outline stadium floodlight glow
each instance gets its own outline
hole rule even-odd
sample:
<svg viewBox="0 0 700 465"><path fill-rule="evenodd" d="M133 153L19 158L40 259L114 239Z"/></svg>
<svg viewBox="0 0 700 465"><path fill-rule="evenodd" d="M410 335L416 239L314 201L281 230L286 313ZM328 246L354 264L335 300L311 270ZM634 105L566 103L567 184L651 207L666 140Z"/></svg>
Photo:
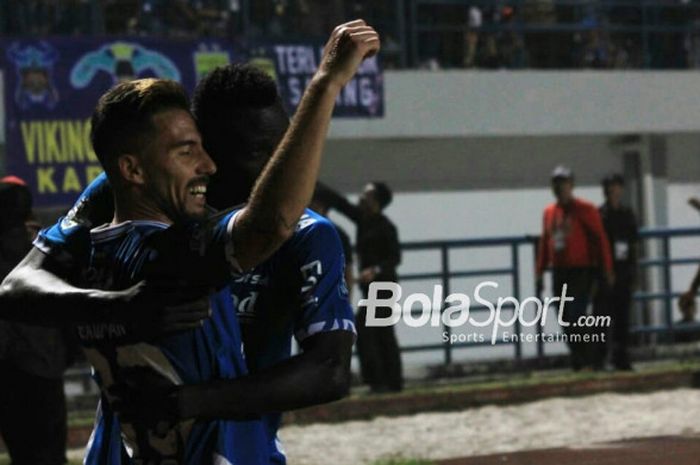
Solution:
<svg viewBox="0 0 700 465"><path fill-rule="evenodd" d="M470 313L471 300L468 295L461 293L452 293L444 297L443 285L434 285L432 297L422 293L408 294L402 304L399 303L402 296L402 287L396 282L372 282L369 287L368 298L359 301L359 305L367 308L366 326L381 327L394 326L402 319L407 326L415 328L429 325L433 327L446 326L452 328L460 327L466 324L482 328L492 325L491 341L495 344L499 328L511 327L517 321L524 327L535 326L538 322L542 326L546 325L547 311L550 305L558 302L558 324L565 328L571 324L563 319L564 307L567 302L573 302L574 298L566 295L567 285L563 284L561 296L547 297L543 301L537 297L528 297L521 302L513 296L499 297L495 305L481 294L484 288L498 289L498 283L491 281L481 282L474 290L473 300L483 308L488 310L488 317L484 320L475 318ZM391 314L381 317L377 316L377 308L391 308ZM533 306L535 310L535 317L526 318L524 310L529 306ZM513 311L511 317L505 320L503 310ZM390 293L390 297L378 298L379 292ZM443 302L447 304L442 312Z"/></svg>

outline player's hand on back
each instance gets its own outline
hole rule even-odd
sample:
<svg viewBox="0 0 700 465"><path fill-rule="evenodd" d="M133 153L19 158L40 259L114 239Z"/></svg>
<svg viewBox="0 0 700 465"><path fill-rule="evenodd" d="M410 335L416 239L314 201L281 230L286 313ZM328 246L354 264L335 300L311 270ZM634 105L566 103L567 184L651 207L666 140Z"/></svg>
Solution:
<svg viewBox="0 0 700 465"><path fill-rule="evenodd" d="M178 408L177 386L171 385L163 385L158 383L150 384L133 385L125 382L121 382L110 386L107 391L110 406L116 413L121 422L137 424L141 426L164 431L171 429L173 425L180 420Z"/></svg>
<svg viewBox="0 0 700 465"><path fill-rule="evenodd" d="M191 330L201 327L211 315L209 296L212 289L205 287L193 287L184 282L176 282L167 283L145 283L145 289L146 299L157 302L150 322L153 335L165 335L176 332Z"/></svg>
<svg viewBox="0 0 700 465"><path fill-rule="evenodd" d="M196 329L202 326L211 315L209 296L211 290L207 288L196 288L185 286L180 282L163 283L143 281L125 290L114 293L118 307L114 314L115 319L124 323L133 328L132 335L139 340L150 340L178 332Z"/></svg>
<svg viewBox="0 0 700 465"><path fill-rule="evenodd" d="M148 262L144 266L142 270L143 275L149 283L157 282L164 286L170 286L176 289L180 287L219 289L228 284L230 279L231 267L225 251L226 242L215 239L216 229L216 223L208 223L193 225L176 224L167 229L152 235L147 239L147 243L152 252Z"/></svg>
<svg viewBox="0 0 700 465"><path fill-rule="evenodd" d="M179 331L184 331L199 328L210 316L209 295L215 290L226 284L230 278L230 268L223 249L224 244L213 240L211 227L195 228L185 225L175 225L161 232L154 234L147 239L151 255L142 270L145 281L131 288L133 310L129 313L142 315L133 319L141 321L141 325L137 330L141 339L156 337Z"/></svg>
<svg viewBox="0 0 700 465"><path fill-rule="evenodd" d="M331 82L341 87L348 83L352 78L365 58L375 55L380 50L380 41L378 33L371 27L366 24L364 20L359 19L336 26L324 48L319 72L329 78Z"/></svg>

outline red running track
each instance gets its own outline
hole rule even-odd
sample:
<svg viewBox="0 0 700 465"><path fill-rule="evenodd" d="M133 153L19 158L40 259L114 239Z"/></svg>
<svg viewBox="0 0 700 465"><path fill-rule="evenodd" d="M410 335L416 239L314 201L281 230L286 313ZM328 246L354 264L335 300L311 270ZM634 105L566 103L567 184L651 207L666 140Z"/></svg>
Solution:
<svg viewBox="0 0 700 465"><path fill-rule="evenodd" d="M675 436L638 439L607 443L578 448L561 448L536 450L511 453L505 453L448 460L437 462L438 465L700 465L700 435L696 436Z"/></svg>

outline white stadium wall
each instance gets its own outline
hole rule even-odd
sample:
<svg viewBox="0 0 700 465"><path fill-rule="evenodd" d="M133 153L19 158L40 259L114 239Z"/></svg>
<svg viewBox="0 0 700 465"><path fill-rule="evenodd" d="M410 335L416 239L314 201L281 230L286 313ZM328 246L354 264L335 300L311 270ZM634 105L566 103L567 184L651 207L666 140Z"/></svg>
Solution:
<svg viewBox="0 0 700 465"><path fill-rule="evenodd" d="M332 136L340 138L410 138L425 137L541 135L656 133L695 131L700 128L700 73L692 71L629 71L625 72L591 71L497 71L394 71L385 73L386 117L379 122L372 120L347 120L334 122Z"/></svg>
<svg viewBox="0 0 700 465"><path fill-rule="evenodd" d="M700 194L700 72L556 72L404 71L385 73L386 113L383 119L334 119L321 179L343 192L353 196L370 180L385 180L395 189L395 201L386 212L398 226L401 240L435 240L539 233L542 207L552 199L547 183L550 171L558 162L571 166L577 175L577 194L597 203L603 200L598 183L604 174L615 170L634 177L624 153L634 152L639 171L648 176L638 207L645 209L644 224L675 227L700 225L700 217L686 205L687 197ZM452 254L451 258L454 269L472 269L506 265L507 255L489 248L475 253ZM407 253L400 272L437 271L437 255ZM440 342L440 330L399 328L399 336L403 345ZM513 348L502 347L492 350L459 350L455 355L456 361L487 357L511 357ZM404 355L409 374L423 365L441 362L441 352ZM523 249L521 282L523 295L532 293L531 253ZM673 253L682 256L700 256L700 237L674 243ZM672 276L676 290L681 290L689 281L693 268L676 269ZM453 289L470 294L477 283L473 280L455 280ZM407 284L405 291L430 293L433 282ZM353 235L353 226L334 213L331 217ZM508 281L502 280L502 296L509 292ZM525 355L534 355L534 347L525 347ZM4 131L0 131L0 144L4 143ZM564 353L563 345L551 349Z"/></svg>
<svg viewBox="0 0 700 465"><path fill-rule="evenodd" d="M678 227L700 225L700 217L685 203L690 195L700 195L700 73L684 72L655 73L531 72L394 72L386 74L386 117L382 120L334 120L322 175L325 181L348 193L357 193L365 181L383 178L398 191L387 213L399 227L401 240L453 239L539 233L542 207L552 199L548 186L549 171L559 162L571 166L577 175L577 194L597 203L602 201L599 179L611 171L626 172L624 153L633 150L641 157L653 158L654 169L648 167L654 190L644 207L655 212L642 218L646 225ZM458 270L508 266L508 254L490 249L478 252L451 254L451 265ZM439 343L440 329L412 329L404 325L397 330L402 345ZM406 254L400 272L438 271L438 254ZM490 349L470 349L455 351L455 361L512 356L513 347ZM409 372L442 361L442 352L404 354L404 360ZM524 249L520 258L525 268L520 277L524 296L533 293L532 255ZM700 256L700 238L674 241L672 252L675 256ZM691 278L694 267L679 267L671 274L675 290L682 290ZM474 280L454 280L453 290L470 294L478 282ZM405 284L405 291L430 293L434 281ZM503 296L509 292L509 279L499 280ZM336 221L352 233L353 226L335 214ZM534 345L524 345L524 355L535 355ZM562 344L548 348L550 352L566 353Z"/></svg>

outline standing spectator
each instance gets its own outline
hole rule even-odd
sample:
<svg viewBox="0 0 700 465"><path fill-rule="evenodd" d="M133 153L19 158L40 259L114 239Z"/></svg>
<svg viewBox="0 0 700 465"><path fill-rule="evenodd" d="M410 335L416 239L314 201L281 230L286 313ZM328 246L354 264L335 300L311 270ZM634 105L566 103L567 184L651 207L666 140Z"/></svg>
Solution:
<svg viewBox="0 0 700 465"><path fill-rule="evenodd" d="M63 330L59 329L34 327L22 324L0 321L0 416L0 431L14 465L60 465L66 462L66 410L63 383L63 374L68 362L69 352ZM38 230L31 211L31 194L23 181L15 177L7 177L0 180L0 280L6 276L31 248L32 241Z"/></svg>
<svg viewBox="0 0 700 465"><path fill-rule="evenodd" d="M700 327L696 318L696 304L695 304L694 295L692 300L686 299L680 301L679 305L682 316L682 318L674 323L677 331L674 338L675 342L684 343L688 343L700 341ZM700 273L698 275L700 278Z"/></svg>
<svg viewBox="0 0 700 465"><path fill-rule="evenodd" d="M679 299L679 305L683 318L682 322L687 323L694 322L696 310L696 306L695 302L696 296L700 287L700 266L697 271L689 286L688 290L681 295ZM687 201L691 206L700 212L700 198L696 197L692 197ZM689 335L684 336L682 332L675 337L680 342L686 342L693 337Z"/></svg>
<svg viewBox="0 0 700 465"><path fill-rule="evenodd" d="M638 228L636 218L632 209L622 204L622 199L624 192L624 178L618 174L613 174L603 179L602 185L606 201L599 210L611 249L614 265L615 281L613 286L609 288L602 282L596 300L596 308L595 313L609 315L612 323L612 330L609 334L609 343L612 349L611 360L614 367L619 370L632 370L627 350L628 342L629 318L631 309L632 293L635 281L637 266L637 256ZM597 363L602 367L606 354L604 350L599 353L600 358Z"/></svg>
<svg viewBox="0 0 700 465"><path fill-rule="evenodd" d="M611 56L611 48L606 36L602 29L594 25L585 35L585 42L583 49L580 66L586 68L601 69L605 69L610 67L612 61Z"/></svg>
<svg viewBox="0 0 700 465"><path fill-rule="evenodd" d="M573 197L574 178L570 169L560 165L552 172L551 183L556 202L545 207L543 218L543 228L539 246L536 268L536 286L539 295L542 289L542 276L546 267L551 266L553 277L553 291L557 296L562 294L563 286L567 285L566 295L575 299L564 306L563 321L569 324L564 328L571 355L572 369L592 368L594 364L593 348L581 340L587 329L574 324L586 311L592 292L595 277L599 268L603 266L606 286L612 286L614 278L610 249L598 211L592 203Z"/></svg>
<svg viewBox="0 0 700 465"><path fill-rule="evenodd" d="M395 226L382 212L392 202L392 192L384 182L371 182L365 186L358 205L353 205L341 196L327 188L320 187L329 200L330 206L349 218L357 225L356 248L359 264L359 274L357 279L364 297L367 298L370 283L377 281L397 281L396 269L400 262L401 256L397 230ZM357 347L362 377L374 393L393 391L400 391L403 387L403 382L400 352L393 327L366 327L366 307L361 307L358 311L356 320L358 336ZM377 318L387 318L391 313L392 309L388 307L379 307L376 312ZM388 291L378 293L378 299L389 298Z"/></svg>
<svg viewBox="0 0 700 465"><path fill-rule="evenodd" d="M568 37L560 33L530 32L525 35L525 45L530 52L531 64L533 68L557 68L568 67L567 58L570 54L570 46ZM523 25L534 25L538 27L546 27L555 26L557 22L557 10L554 0L524 0L518 3L520 19Z"/></svg>
<svg viewBox="0 0 700 465"><path fill-rule="evenodd" d="M474 67L475 65L477 50L479 39L479 32L483 23L483 17L481 9L476 6L470 6L468 10L468 27L465 38L466 51L464 57L464 67L469 68Z"/></svg>
<svg viewBox="0 0 700 465"><path fill-rule="evenodd" d="M517 24L516 11L512 6L504 6L498 13L499 20L502 30L498 42L498 47L501 55L502 65L509 69L518 69L527 68L529 59L522 35L514 26Z"/></svg>

